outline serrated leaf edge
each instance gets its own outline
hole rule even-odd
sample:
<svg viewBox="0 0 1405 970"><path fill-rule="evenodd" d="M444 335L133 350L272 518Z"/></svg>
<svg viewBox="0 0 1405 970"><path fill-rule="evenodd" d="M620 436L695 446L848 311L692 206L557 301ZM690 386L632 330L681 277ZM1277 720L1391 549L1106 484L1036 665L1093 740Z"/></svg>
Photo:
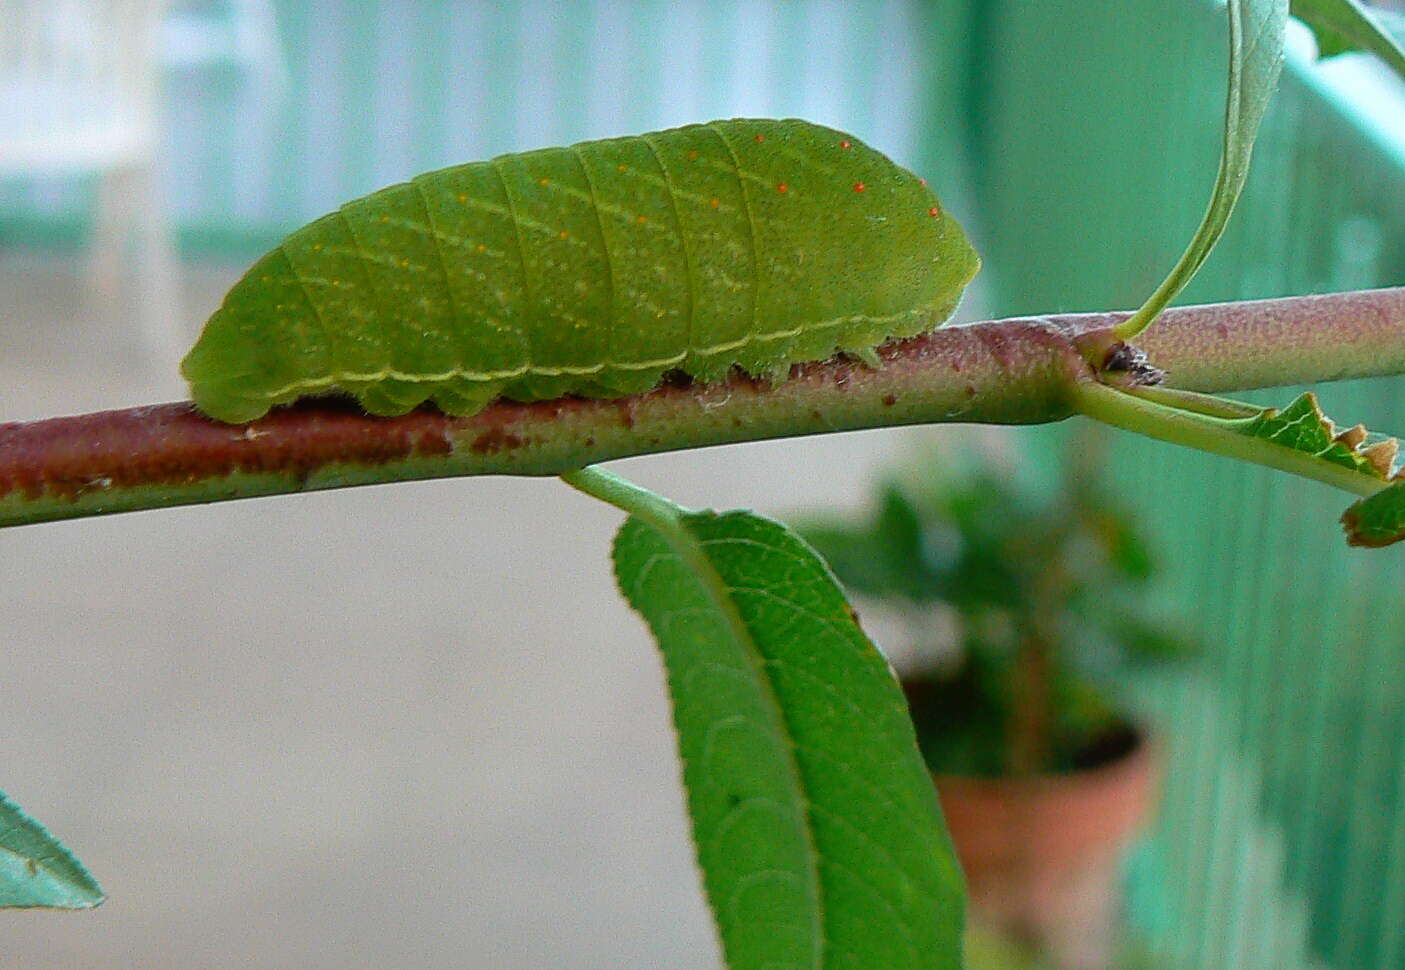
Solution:
<svg viewBox="0 0 1405 970"><path fill-rule="evenodd" d="M1345 464L1334 455L1334 451L1351 462L1350 467L1361 473L1384 482L1405 479L1405 469L1396 466L1400 448L1399 439L1388 436L1374 436L1360 423L1342 430L1325 414L1315 393L1307 390L1283 408L1264 408L1259 414L1249 418L1235 419L1241 433L1330 462ZM1287 433L1305 420L1311 420L1330 442L1328 446L1317 451L1301 448L1284 440ZM1296 410L1306 411L1301 415L1284 420L1283 415L1291 414ZM1274 427L1275 422L1282 423L1268 434L1258 433L1266 427Z"/></svg>
<svg viewBox="0 0 1405 970"><path fill-rule="evenodd" d="M10 824L0 830L0 852L21 861L32 875L43 869L59 882L76 890L73 895L76 902L72 904L37 903L9 905L3 908L16 909L48 908L53 909L83 909L95 907L105 901L106 895L81 861L39 821L30 816L4 792L0 792L0 815L8 816ZM51 854L40 859L4 844L10 833L18 829L27 829L42 842ZM56 859L72 868L72 876L57 869L50 862Z"/></svg>

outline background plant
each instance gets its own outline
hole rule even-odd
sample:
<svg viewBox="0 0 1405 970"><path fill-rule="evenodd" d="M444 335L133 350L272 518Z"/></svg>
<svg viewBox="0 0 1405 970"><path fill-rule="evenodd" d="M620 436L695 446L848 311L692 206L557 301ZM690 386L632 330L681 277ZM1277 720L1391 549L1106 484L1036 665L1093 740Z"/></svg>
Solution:
<svg viewBox="0 0 1405 970"><path fill-rule="evenodd" d="M1120 676L1139 666L1185 656L1189 646L1171 628L1148 616L1140 592L1155 571L1151 552L1132 515L1098 479L1089 459L1100 452L1084 437L1057 491L1032 490L1017 483L1008 469L951 452L934 453L877 489L875 509L862 521L823 519L800 524L801 535L821 554L864 611L871 604L902 615L910 642L902 670L920 745L933 772L977 776L1044 774L1092 767L1127 732L1126 712L1120 709L1116 689Z"/></svg>

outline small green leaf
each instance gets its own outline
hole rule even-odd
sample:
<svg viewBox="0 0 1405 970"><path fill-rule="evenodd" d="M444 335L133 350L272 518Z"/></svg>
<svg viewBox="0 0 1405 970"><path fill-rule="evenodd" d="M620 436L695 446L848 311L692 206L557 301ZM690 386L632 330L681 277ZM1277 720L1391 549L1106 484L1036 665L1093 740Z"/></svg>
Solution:
<svg viewBox="0 0 1405 970"><path fill-rule="evenodd" d="M1289 0L1228 0L1230 50L1223 146L1219 170L1209 206L1187 249L1165 280L1136 313L1114 329L1118 339L1129 340L1142 332L1193 278L1222 234L1246 180L1256 135L1274 90L1282 64Z"/></svg>
<svg viewBox="0 0 1405 970"><path fill-rule="evenodd" d="M1364 51L1379 56L1400 76L1405 77L1405 48L1401 45L1405 34L1405 17L1389 11L1374 10L1354 0L1292 0L1291 13L1310 27L1316 37L1320 57L1327 58L1353 51Z"/></svg>
<svg viewBox="0 0 1405 970"><path fill-rule="evenodd" d="M1399 493L1405 473L1395 465L1401 446L1396 438L1371 433L1359 424L1342 432L1324 415L1314 393L1305 392L1284 409L1257 409L1247 404L1176 389L1145 387L1120 389L1090 382L1077 389L1078 408L1084 414L1117 427L1208 452L1256 463L1318 481L1366 497L1348 510L1343 518L1352 545L1386 545L1405 537L1405 505Z"/></svg>
<svg viewBox="0 0 1405 970"><path fill-rule="evenodd" d="M862 633L831 572L812 550L784 526L747 512L688 512L649 495L645 519L631 517L615 539L614 558L620 588L653 629L665 659L695 840L705 886L730 970L960 968L964 903L962 880L900 690L886 662ZM603 498L582 476L606 474L589 469L566 477L571 483Z"/></svg>
<svg viewBox="0 0 1405 970"><path fill-rule="evenodd" d="M1368 445L1369 437L1363 428L1359 430L1359 440L1349 431L1341 435L1322 411L1315 394L1306 391L1283 410L1270 408L1239 426L1240 433L1266 440L1381 480L1388 479L1392 471L1391 462L1395 456L1394 439L1386 439Z"/></svg>
<svg viewBox="0 0 1405 970"><path fill-rule="evenodd" d="M1405 540L1405 481L1396 481L1386 488L1357 502L1347 509L1342 518L1349 544L1356 546L1381 547Z"/></svg>
<svg viewBox="0 0 1405 970"><path fill-rule="evenodd" d="M71 909L91 908L101 903L105 897L101 889L78 860L38 822L30 818L17 806L0 792L0 908L32 908L37 907Z"/></svg>

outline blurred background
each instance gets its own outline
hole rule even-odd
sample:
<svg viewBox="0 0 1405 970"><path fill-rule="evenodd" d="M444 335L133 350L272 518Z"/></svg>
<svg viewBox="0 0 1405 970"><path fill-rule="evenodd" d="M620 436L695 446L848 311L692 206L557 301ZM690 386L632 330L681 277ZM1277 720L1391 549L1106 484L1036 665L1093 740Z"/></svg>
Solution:
<svg viewBox="0 0 1405 970"><path fill-rule="evenodd" d="M0 786L83 857L111 897L95 913L5 913L1 967L717 967L719 958L693 866L659 664L643 627L614 594L606 555L618 515L552 481L479 479L400 485L30 527L0 535L0 639L10 672L0 689L7 731ZM801 116L850 131L928 178L987 260L960 318L1134 306L1161 279L1199 219L1215 172L1223 107L1225 13L1213 0L584 0L580 2L441 0L0 0L0 420L21 420L184 397L174 363L244 266L287 231L350 198L428 169L512 151L738 115ZM1148 606L1174 618L1204 645L1195 662L1136 682L1135 703L1159 724L1168 767L1157 825L1124 861L1123 934L1157 966L1176 968L1405 968L1405 575L1399 554L1347 552L1336 524L1344 499L1318 486L1120 435L1106 448L1105 476L1128 493L1162 568ZM1315 66L1311 39L1298 33L1241 208L1186 303L1405 283L1405 92L1373 62L1350 55ZM930 448L995 451L1034 490L1056 477L1070 429L877 431L630 460L620 470L684 503L790 514L863 508L872 482ZM1342 422L1405 431L1405 381L1385 380L1322 387L1325 410Z"/></svg>

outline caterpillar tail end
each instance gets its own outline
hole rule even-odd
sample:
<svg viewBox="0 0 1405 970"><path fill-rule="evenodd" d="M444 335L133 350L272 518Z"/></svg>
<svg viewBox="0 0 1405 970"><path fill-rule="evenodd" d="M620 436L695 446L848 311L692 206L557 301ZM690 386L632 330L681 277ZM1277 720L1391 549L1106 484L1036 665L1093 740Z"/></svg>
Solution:
<svg viewBox="0 0 1405 970"><path fill-rule="evenodd" d="M263 416L270 410L271 402L264 398L255 398L236 392L228 375L228 364L224 362L221 350L214 346L214 341L206 339L207 331L181 362L180 371L189 384L192 401L200 412L217 421L232 424L243 424Z"/></svg>

